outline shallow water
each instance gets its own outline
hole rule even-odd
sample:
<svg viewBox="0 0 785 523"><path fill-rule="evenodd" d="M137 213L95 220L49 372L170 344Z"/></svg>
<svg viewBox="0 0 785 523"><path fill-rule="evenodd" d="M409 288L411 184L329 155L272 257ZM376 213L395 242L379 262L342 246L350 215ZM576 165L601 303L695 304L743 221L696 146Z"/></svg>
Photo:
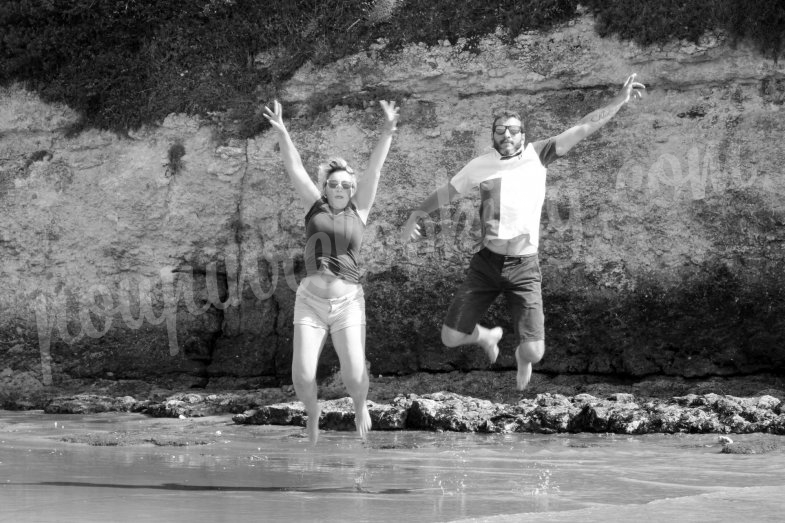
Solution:
<svg viewBox="0 0 785 523"><path fill-rule="evenodd" d="M211 522L260 521L524 521L781 521L785 510L785 452L779 450L763 455L721 455L717 435L654 435L630 437L615 435L490 435L418 432L372 432L365 444L347 432L323 432L317 448L310 448L300 428L235 425L228 416L182 420L150 418L134 414L52 415L0 411L0 522L95 522L118 521ZM149 442L130 446L97 446L63 441L116 432L139 436L208 441L186 446L157 446ZM780 437L759 435L730 435L736 440Z"/></svg>

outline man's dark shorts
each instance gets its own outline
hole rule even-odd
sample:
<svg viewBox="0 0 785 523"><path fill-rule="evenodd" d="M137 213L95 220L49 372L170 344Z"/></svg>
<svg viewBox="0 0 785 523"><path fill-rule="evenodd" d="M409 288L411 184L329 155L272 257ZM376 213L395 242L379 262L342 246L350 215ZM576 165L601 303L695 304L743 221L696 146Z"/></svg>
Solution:
<svg viewBox="0 0 785 523"><path fill-rule="evenodd" d="M541 274L537 254L520 257L514 257L501 255L484 248L472 257L465 281L458 289L447 313L444 324L449 327L465 334L471 334L477 324L500 293L504 294L508 302L516 333L521 341L537 341L544 340L544 318L541 291Z"/></svg>

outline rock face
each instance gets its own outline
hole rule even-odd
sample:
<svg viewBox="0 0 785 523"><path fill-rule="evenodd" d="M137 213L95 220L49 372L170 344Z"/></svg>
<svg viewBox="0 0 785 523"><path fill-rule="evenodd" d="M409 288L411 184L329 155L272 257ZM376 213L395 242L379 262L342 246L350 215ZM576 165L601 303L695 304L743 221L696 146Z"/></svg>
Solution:
<svg viewBox="0 0 785 523"><path fill-rule="evenodd" d="M596 36L589 16L546 34L524 34L510 47L489 36L473 54L448 46L413 46L392 54L379 47L319 69L305 66L281 94L286 120L309 173L325 158L338 153L360 169L366 164L380 125L379 98L396 99L402 116L367 229L362 253L368 317L368 358L373 374L468 370L485 366L477 348L445 349L438 331L455 285L462 277L476 240L476 194L445 207L424 242L402 246L396 235L414 205L489 146L490 114L505 106L525 114L528 140L556 135L610 100L631 71L648 87L644 101L624 108L607 126L550 167L541 238L548 350L536 370L552 373L591 373L639 377L660 374L690 377L784 371L785 286L782 268L785 222L783 166L785 66L708 35L700 44L645 48ZM294 288L302 276L303 210L281 164L274 133L267 131L248 141L218 139L212 127L197 118L171 114L159 127L142 129L122 138L99 130L67 137L62 130L77 117L69 108L46 104L17 86L0 90L0 379L0 388L29 387L89 378L145 379L174 386L224 385L228 388L275 386L289 379ZM514 367L512 335L503 338L498 368ZM496 304L484 321L511 329L503 304ZM327 376L338 362L329 347L323 353L321 372ZM583 416L611 424L596 408Z"/></svg>

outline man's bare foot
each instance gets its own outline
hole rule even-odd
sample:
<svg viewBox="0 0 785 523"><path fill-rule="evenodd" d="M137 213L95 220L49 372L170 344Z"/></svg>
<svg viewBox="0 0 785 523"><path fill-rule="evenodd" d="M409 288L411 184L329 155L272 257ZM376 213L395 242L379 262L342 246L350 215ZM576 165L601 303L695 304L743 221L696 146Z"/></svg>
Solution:
<svg viewBox="0 0 785 523"><path fill-rule="evenodd" d="M360 405L355 404L355 423L357 432L359 437L364 440L368 432L371 430L372 424L369 412L366 405L363 401Z"/></svg>
<svg viewBox="0 0 785 523"><path fill-rule="evenodd" d="M516 349L517 373L516 379L517 385L517 390L524 390L529 383L532 371L532 363L522 358L519 353L519 349Z"/></svg>
<svg viewBox="0 0 785 523"><path fill-rule="evenodd" d="M313 412L309 412L308 415L306 425L306 431L308 435L309 440L312 445L316 445L319 435L319 421L321 410L318 406Z"/></svg>
<svg viewBox="0 0 785 523"><path fill-rule="evenodd" d="M481 345L485 352L491 364L495 363L499 353L498 343L503 335L503 329L500 327L495 327L492 329L488 329L487 338Z"/></svg>

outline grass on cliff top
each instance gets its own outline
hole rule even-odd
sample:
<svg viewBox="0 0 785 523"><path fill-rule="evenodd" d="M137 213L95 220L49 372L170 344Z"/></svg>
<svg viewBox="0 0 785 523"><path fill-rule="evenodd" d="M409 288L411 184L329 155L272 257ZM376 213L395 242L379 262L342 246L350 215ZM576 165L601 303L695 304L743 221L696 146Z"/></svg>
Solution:
<svg viewBox="0 0 785 523"><path fill-rule="evenodd" d="M366 49L380 38L386 39L391 52L413 41L433 45L445 39L472 52L482 37L501 28L506 40L528 30L545 30L578 16L578 0L265 0L170 0L162 3L149 0L6 0L0 4L0 85L20 82L47 101L64 103L80 112L81 120L71 131L92 127L124 132L149 123L157 123L170 113L208 115L227 136L250 137L268 125L258 110L299 67L309 61L318 66ZM615 35L646 45L677 39L696 40L708 31L724 30L735 40L752 39L765 56L778 57L785 33L785 4L780 0L584 0L580 3L595 13L599 35Z"/></svg>

